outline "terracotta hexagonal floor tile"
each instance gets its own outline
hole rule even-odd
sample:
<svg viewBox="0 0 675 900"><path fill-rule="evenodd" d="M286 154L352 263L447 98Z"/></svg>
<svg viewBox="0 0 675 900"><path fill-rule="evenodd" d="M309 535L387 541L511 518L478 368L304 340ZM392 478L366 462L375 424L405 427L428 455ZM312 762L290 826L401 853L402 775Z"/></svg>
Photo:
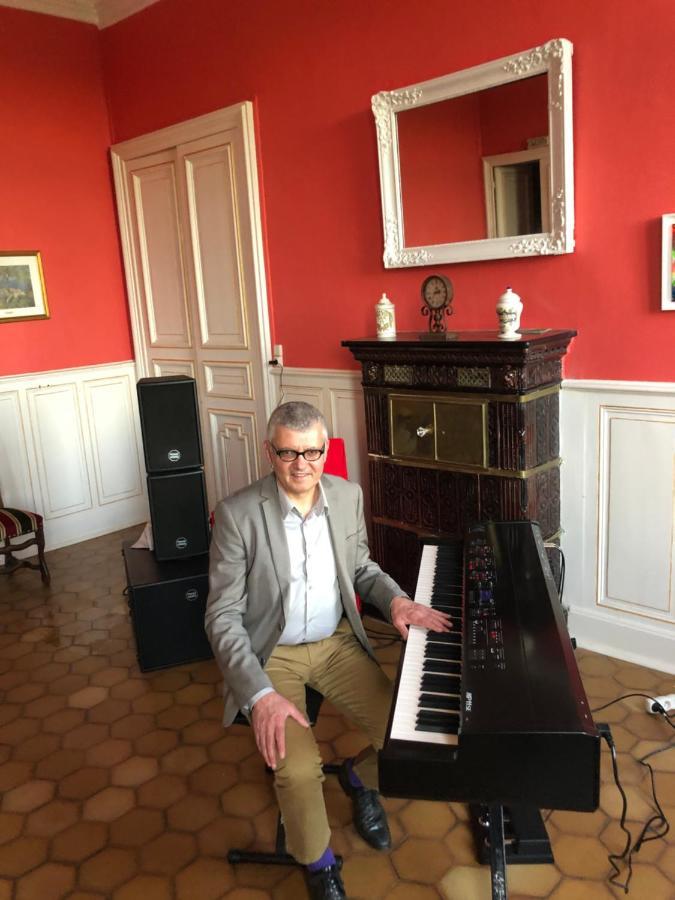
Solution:
<svg viewBox="0 0 675 900"><path fill-rule="evenodd" d="M229 729L227 735L208 747L209 756L216 762L231 762L235 763L248 757L256 750L255 742L249 728L246 729L246 733L238 735L234 733L235 727Z"/></svg>
<svg viewBox="0 0 675 900"><path fill-rule="evenodd" d="M40 778L52 779L57 781L78 770L83 764L85 757L84 752L80 750L68 749L59 749L54 752L44 759L40 761L36 768L36 775Z"/></svg>
<svg viewBox="0 0 675 900"><path fill-rule="evenodd" d="M56 900L66 897L75 883L76 872L74 867L53 863L46 863L18 880L15 896L17 900Z"/></svg>
<svg viewBox="0 0 675 900"><path fill-rule="evenodd" d="M58 788L60 796L68 799L83 800L97 793L108 784L109 774L104 768L84 767L61 780Z"/></svg>
<svg viewBox="0 0 675 900"><path fill-rule="evenodd" d="M0 727L0 744L19 745L35 735L39 730L40 724L38 720L18 718Z"/></svg>
<svg viewBox="0 0 675 900"><path fill-rule="evenodd" d="M599 835L607 823L607 817L601 808L592 813L587 813L567 811L555 811L552 813L549 821L554 824L563 832L581 835Z"/></svg>
<svg viewBox="0 0 675 900"><path fill-rule="evenodd" d="M113 738L109 738L88 749L86 753L86 759L89 764L94 766L109 767L117 765L130 757L132 753L132 746L131 741Z"/></svg>
<svg viewBox="0 0 675 900"><path fill-rule="evenodd" d="M0 813L0 845L15 838L19 835L23 827L24 819L23 815L15 813Z"/></svg>
<svg viewBox="0 0 675 900"><path fill-rule="evenodd" d="M187 786L184 779L171 775L160 775L138 788L139 803L152 808L163 809L170 806L187 793Z"/></svg>
<svg viewBox="0 0 675 900"><path fill-rule="evenodd" d="M215 686L208 684L192 684L177 691L175 695L175 702L181 705L187 705L198 706L208 701L213 698L215 691Z"/></svg>
<svg viewBox="0 0 675 900"><path fill-rule="evenodd" d="M126 883L115 891L112 900L173 900L173 892L170 879L152 875L139 875Z"/></svg>
<svg viewBox="0 0 675 900"><path fill-rule="evenodd" d="M551 895L551 900L608 900L616 898L617 895L603 882L568 878L564 878Z"/></svg>
<svg viewBox="0 0 675 900"><path fill-rule="evenodd" d="M133 789L118 787L108 787L86 800L84 805L82 815L84 819L105 822L110 822L129 811L135 805L135 797Z"/></svg>
<svg viewBox="0 0 675 900"><path fill-rule="evenodd" d="M653 813L644 793L633 785L625 785L624 790L628 803L629 816L633 820L639 820L643 821ZM623 805L621 796L617 788L612 784L606 784L600 794L600 808L606 813L610 820L618 821L621 815Z"/></svg>
<svg viewBox="0 0 675 900"><path fill-rule="evenodd" d="M32 771L32 767L28 762L9 761L0 765L0 791L5 792L29 780Z"/></svg>
<svg viewBox="0 0 675 900"><path fill-rule="evenodd" d="M73 730L79 726L84 720L85 714L83 710L78 710L70 708L62 708L62 709L48 716L43 723L43 730L49 733L64 734Z"/></svg>
<svg viewBox="0 0 675 900"><path fill-rule="evenodd" d="M77 821L79 813L78 805L72 802L60 800L54 800L29 815L26 820L25 831L26 835L32 835L50 837L60 832Z"/></svg>
<svg viewBox="0 0 675 900"><path fill-rule="evenodd" d="M171 832L166 832L147 844L141 851L141 866L144 871L162 875L172 875L179 871L194 859L197 853L197 843L193 835Z"/></svg>
<svg viewBox="0 0 675 900"><path fill-rule="evenodd" d="M40 697L45 693L46 687L44 684L36 682L26 682L6 692L6 698L8 703L15 704L28 704Z"/></svg>
<svg viewBox="0 0 675 900"><path fill-rule="evenodd" d="M426 886L411 884L399 884L392 888L387 896L387 900L438 900L438 892L433 888Z"/></svg>
<svg viewBox="0 0 675 900"><path fill-rule="evenodd" d="M97 890L105 894L108 894L138 873L134 853L130 850L115 848L108 848L101 851L83 863L79 871L79 884L82 888Z"/></svg>
<svg viewBox="0 0 675 900"><path fill-rule="evenodd" d="M397 883L397 876L391 863L387 856L370 854L353 854L343 868L343 878L348 896L365 900L375 900L388 897L390 889Z"/></svg>
<svg viewBox="0 0 675 900"><path fill-rule="evenodd" d="M14 877L20 876L44 862L47 857L47 840L40 837L20 837L7 843L0 847L0 870L5 876Z"/></svg>
<svg viewBox="0 0 675 900"><path fill-rule="evenodd" d="M176 876L176 900L219 900L229 888L234 887L234 878L231 867L226 863L216 859L198 859Z"/></svg>
<svg viewBox="0 0 675 900"><path fill-rule="evenodd" d="M231 848L247 849L254 842L254 831L252 823L248 819L237 817L231 817L220 815L198 832L197 837L200 855L207 856L222 857Z"/></svg>
<svg viewBox="0 0 675 900"><path fill-rule="evenodd" d="M131 707L129 701L115 699L111 696L89 709L89 717L90 721L111 724L121 719L129 714ZM104 690L96 688L95 690Z"/></svg>
<svg viewBox="0 0 675 900"><path fill-rule="evenodd" d="M221 722L216 720L205 720L201 719L185 727L181 734L182 743L193 744L206 745L214 743L222 737L223 731L223 727Z"/></svg>
<svg viewBox="0 0 675 900"><path fill-rule="evenodd" d="M134 846L141 847L160 835L165 829L165 822L162 813L158 810L140 808L136 807L114 821L110 823L110 839L113 844L124 846Z"/></svg>
<svg viewBox="0 0 675 900"><path fill-rule="evenodd" d="M170 827L180 830L196 832L215 819L220 813L219 803L216 798L194 795L187 795L168 809L167 818Z"/></svg>
<svg viewBox="0 0 675 900"><path fill-rule="evenodd" d="M90 676L90 684L106 688L110 688L124 681L128 678L128 669L121 667L115 667L106 666Z"/></svg>
<svg viewBox="0 0 675 900"><path fill-rule="evenodd" d="M207 763L189 776L189 783L192 789L204 794L219 795L237 782L237 767L231 764Z"/></svg>
<svg viewBox="0 0 675 900"><path fill-rule="evenodd" d="M442 878L448 868L449 864L447 848L441 842L429 839L409 838L399 847L391 852L391 858L394 866L399 875L404 879L425 884L434 884Z"/></svg>
<svg viewBox="0 0 675 900"><path fill-rule="evenodd" d="M114 785L133 787L144 783L155 777L158 773L159 767L158 762L155 758L149 757L133 756L113 768L111 774L111 780Z"/></svg>
<svg viewBox="0 0 675 900"><path fill-rule="evenodd" d="M199 717L199 713L197 708L193 706L183 706L175 704L160 713L156 717L157 725L162 728L180 729L185 727L193 722L197 721Z"/></svg>
<svg viewBox="0 0 675 900"><path fill-rule="evenodd" d="M132 713L121 718L112 724L111 729L111 735L116 738L120 738L133 741L150 732L156 727L154 719L152 715Z"/></svg>
<svg viewBox="0 0 675 900"><path fill-rule="evenodd" d="M69 862L78 863L99 851L105 846L108 836L108 830L104 824L96 822L77 822L56 836L52 843L52 855L55 859Z"/></svg>
<svg viewBox="0 0 675 900"><path fill-rule="evenodd" d="M559 837L554 844L554 853L557 866L564 874L576 877L599 879L606 875L608 870L607 849L599 839L587 836L565 835Z"/></svg>
<svg viewBox="0 0 675 900"><path fill-rule="evenodd" d="M106 739L109 733L107 725L87 722L69 731L64 735L63 742L63 746L78 749L86 749Z"/></svg>
<svg viewBox="0 0 675 900"><path fill-rule="evenodd" d="M179 746L177 748L165 754L161 760L160 764L163 771L170 774L183 775L187 775L193 772L207 762L208 758L206 750L202 747L193 745L191 746Z"/></svg>
<svg viewBox="0 0 675 900"><path fill-rule="evenodd" d="M14 759L36 762L55 752L60 747L60 741L58 736L50 733L40 733L24 741L19 745L15 747L12 754Z"/></svg>
<svg viewBox="0 0 675 900"><path fill-rule="evenodd" d="M176 731L165 729L160 729L151 731L137 738L134 744L135 750L139 755L146 756L161 757L177 746L179 739Z"/></svg>
<svg viewBox="0 0 675 900"><path fill-rule="evenodd" d="M413 801L403 810L399 814L399 818L404 828L410 836L429 838L441 838L455 824L455 817L448 804L428 801Z"/></svg>
<svg viewBox="0 0 675 900"><path fill-rule="evenodd" d="M256 815L275 802L273 790L270 784L238 784L223 794L221 801L223 812L227 815L244 816L248 817Z"/></svg>
<svg viewBox="0 0 675 900"><path fill-rule="evenodd" d="M173 703L173 696L166 692L147 692L132 701L132 710L136 713L155 715L170 707Z"/></svg>
<svg viewBox="0 0 675 900"><path fill-rule="evenodd" d="M18 786L7 792L2 800L3 811L10 812L25 813L36 809L51 800L55 791L55 785L52 781L42 780L32 780Z"/></svg>

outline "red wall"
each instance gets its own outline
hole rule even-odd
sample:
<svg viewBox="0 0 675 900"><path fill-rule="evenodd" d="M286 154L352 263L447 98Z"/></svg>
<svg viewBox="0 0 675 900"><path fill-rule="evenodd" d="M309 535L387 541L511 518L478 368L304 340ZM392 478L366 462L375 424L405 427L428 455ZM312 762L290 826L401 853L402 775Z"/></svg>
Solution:
<svg viewBox="0 0 675 900"><path fill-rule="evenodd" d="M0 149L0 250L39 250L41 255L51 319L20 322L0 321L0 376L130 359L132 353L108 158L110 131L102 84L98 30L82 23L1 7L0 12L0 107L2 118Z"/></svg>
<svg viewBox="0 0 675 900"><path fill-rule="evenodd" d="M269 289L274 308L274 340L284 344L287 365L349 368L352 357L339 347L340 339L374 333L374 305L384 290L396 304L398 330L421 329L419 287L429 268L384 271L376 139L369 98L378 91L397 88L531 47L556 36L573 41L577 249L573 255L439 266L455 283L453 328L496 327L494 302L508 284L524 299L523 326L577 327L579 333L567 362L567 377L674 380L675 315L660 312L660 215L675 210L673 80L675 25L671 0L565 0L484 0L479 4L426 0L421 6L409 0L340 0L339 4L310 0L164 0L103 32L104 67L115 140L123 139L245 99L255 100L267 232Z"/></svg>

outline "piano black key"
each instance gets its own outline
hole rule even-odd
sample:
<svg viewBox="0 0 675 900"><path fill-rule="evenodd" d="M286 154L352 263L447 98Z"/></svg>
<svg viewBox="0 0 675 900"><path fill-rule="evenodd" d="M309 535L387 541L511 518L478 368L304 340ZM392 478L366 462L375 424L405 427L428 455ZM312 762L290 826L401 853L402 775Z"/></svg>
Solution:
<svg viewBox="0 0 675 900"><path fill-rule="evenodd" d="M459 725L459 719L454 713L427 713L423 711L418 714L416 722L416 730L437 730L443 733L452 734L458 733Z"/></svg>
<svg viewBox="0 0 675 900"><path fill-rule="evenodd" d="M423 693L419 699L418 706L422 709L440 709L459 711L461 699L459 695L447 695Z"/></svg>
<svg viewBox="0 0 675 900"><path fill-rule="evenodd" d="M422 691L433 691L437 690L442 692L451 693L455 691L452 689L458 685L460 679L455 675L446 675L434 672L424 673L421 679L421 685Z"/></svg>
<svg viewBox="0 0 675 900"><path fill-rule="evenodd" d="M437 672L446 675L452 675L459 679L462 673L462 664L460 660L438 659L429 658L424 660L423 665L423 672Z"/></svg>
<svg viewBox="0 0 675 900"><path fill-rule="evenodd" d="M426 643L442 644L453 645L462 643L462 636L460 632L452 630L448 632L428 632L427 640Z"/></svg>
<svg viewBox="0 0 675 900"><path fill-rule="evenodd" d="M427 644L425 648L424 657L425 661L428 659L455 660L461 660L462 656L462 647L455 645L440 643L432 645Z"/></svg>

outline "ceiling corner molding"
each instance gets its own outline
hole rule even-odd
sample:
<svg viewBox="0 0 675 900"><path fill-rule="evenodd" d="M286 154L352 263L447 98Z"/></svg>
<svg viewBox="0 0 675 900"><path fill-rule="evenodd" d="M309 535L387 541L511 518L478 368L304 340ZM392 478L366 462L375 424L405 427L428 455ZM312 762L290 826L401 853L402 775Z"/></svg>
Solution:
<svg viewBox="0 0 675 900"><path fill-rule="evenodd" d="M97 12L92 0L2 0L0 6L10 7L24 10L77 20L91 24L99 25Z"/></svg>
<svg viewBox="0 0 675 900"><path fill-rule="evenodd" d="M157 0L0 0L0 6L10 7L35 12L72 19L96 25L101 29L120 21L159 1Z"/></svg>
<svg viewBox="0 0 675 900"><path fill-rule="evenodd" d="M91 4L95 7L97 15L97 20L99 28L103 29L136 13L147 7L159 2L159 0L90 0Z"/></svg>

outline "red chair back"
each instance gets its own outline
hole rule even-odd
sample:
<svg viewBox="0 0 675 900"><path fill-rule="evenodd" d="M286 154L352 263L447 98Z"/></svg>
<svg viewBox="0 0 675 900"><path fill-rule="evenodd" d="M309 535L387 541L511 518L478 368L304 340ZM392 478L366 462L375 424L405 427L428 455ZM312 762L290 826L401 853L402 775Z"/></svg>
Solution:
<svg viewBox="0 0 675 900"><path fill-rule="evenodd" d="M325 462L324 473L337 476L347 479L348 477L344 440L340 438L331 438L330 440Z"/></svg>

